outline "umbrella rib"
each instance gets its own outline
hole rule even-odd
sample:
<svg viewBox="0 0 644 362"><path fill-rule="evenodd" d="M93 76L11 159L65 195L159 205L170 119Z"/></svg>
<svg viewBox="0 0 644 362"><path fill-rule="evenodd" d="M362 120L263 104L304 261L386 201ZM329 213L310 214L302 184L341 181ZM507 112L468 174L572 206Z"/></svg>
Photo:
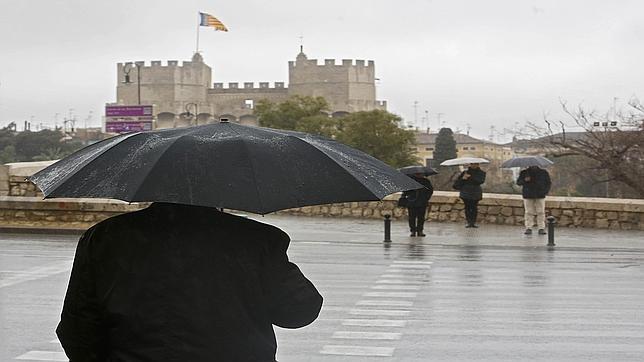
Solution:
<svg viewBox="0 0 644 362"><path fill-rule="evenodd" d="M120 140L98 154L92 158L83 165L78 168L75 172L71 172L63 178L64 179L57 183L55 186L44 198L48 198L53 192L61 187L75 175L75 173L91 164L99 158L122 142L143 134L141 132L137 132L129 135L130 136L125 136ZM107 139L103 141L108 141L111 139ZM76 152L80 152L82 150Z"/></svg>
<svg viewBox="0 0 644 362"><path fill-rule="evenodd" d="M156 159L155 164L142 179L138 186L135 189L135 190L130 198L132 202L143 201L150 201L148 200L137 200L137 196L142 185L146 182L149 175L155 170L156 166L156 161L160 160L178 141L186 137L192 136L197 130L191 130L193 131L186 132L174 138L163 151L159 153L158 157ZM157 200L160 201L168 201L166 200Z"/></svg>

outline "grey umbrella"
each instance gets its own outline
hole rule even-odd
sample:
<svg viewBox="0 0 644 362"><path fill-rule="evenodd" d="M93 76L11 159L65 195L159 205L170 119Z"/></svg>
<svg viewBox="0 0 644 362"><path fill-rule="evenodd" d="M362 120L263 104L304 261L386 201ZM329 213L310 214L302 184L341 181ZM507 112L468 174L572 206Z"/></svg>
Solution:
<svg viewBox="0 0 644 362"><path fill-rule="evenodd" d="M514 168L518 167L523 168L533 166L545 167L549 166L553 164L553 162L546 158L541 156L524 156L520 157L515 157L502 163L501 168Z"/></svg>
<svg viewBox="0 0 644 362"><path fill-rule="evenodd" d="M223 122L201 126L142 132L120 135L89 146L40 171L30 178L43 192L46 198L65 197L110 198L133 202L154 201L233 209L262 214L293 207L351 201L374 201L396 192L420 188L422 186L384 163L362 152L332 140L303 133L262 128Z"/></svg>
<svg viewBox="0 0 644 362"><path fill-rule="evenodd" d="M426 176L430 176L438 174L438 171L430 167L427 167L419 165L416 165L412 166L408 166L398 169L401 172L407 175L409 175L422 174Z"/></svg>

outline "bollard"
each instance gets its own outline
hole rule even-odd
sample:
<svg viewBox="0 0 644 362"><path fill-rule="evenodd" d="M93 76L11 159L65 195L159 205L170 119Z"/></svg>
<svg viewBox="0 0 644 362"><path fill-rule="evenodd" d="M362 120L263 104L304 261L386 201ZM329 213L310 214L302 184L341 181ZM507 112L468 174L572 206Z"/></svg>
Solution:
<svg viewBox="0 0 644 362"><path fill-rule="evenodd" d="M384 241L382 242L391 242L391 215L387 214L385 215L384 216Z"/></svg>
<svg viewBox="0 0 644 362"><path fill-rule="evenodd" d="M553 216L549 216L545 219L547 220L548 232L548 246L555 246L554 237L555 237L554 232L556 221L555 217Z"/></svg>

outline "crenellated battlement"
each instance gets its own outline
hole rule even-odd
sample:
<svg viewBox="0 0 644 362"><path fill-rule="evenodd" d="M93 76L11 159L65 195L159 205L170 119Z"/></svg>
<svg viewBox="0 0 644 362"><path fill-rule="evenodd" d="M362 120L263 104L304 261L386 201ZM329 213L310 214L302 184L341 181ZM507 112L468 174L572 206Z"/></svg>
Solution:
<svg viewBox="0 0 644 362"><path fill-rule="evenodd" d="M299 65L309 66L324 67L341 67L348 68L352 67L361 68L374 68L374 61L370 60L366 61L364 60L342 59L343 60L329 59L320 60L316 59L302 59L297 61L289 61L289 68L295 67Z"/></svg>
<svg viewBox="0 0 644 362"><path fill-rule="evenodd" d="M256 88L254 82L244 82L242 87L240 87L240 83L236 82L230 82L226 84L221 82L217 82L213 84L212 90L243 90L241 91L250 90L271 90L276 89L281 90L286 89L284 82L275 82L272 88L269 82L259 82Z"/></svg>
<svg viewBox="0 0 644 362"><path fill-rule="evenodd" d="M147 65L145 61L125 62L121 62L117 63L117 68L122 68L127 65L133 66L137 65L145 69L159 69L181 67L191 67L195 65L205 65L203 62L185 61L180 62L176 60L167 60L164 66L163 61L157 60L153 60Z"/></svg>

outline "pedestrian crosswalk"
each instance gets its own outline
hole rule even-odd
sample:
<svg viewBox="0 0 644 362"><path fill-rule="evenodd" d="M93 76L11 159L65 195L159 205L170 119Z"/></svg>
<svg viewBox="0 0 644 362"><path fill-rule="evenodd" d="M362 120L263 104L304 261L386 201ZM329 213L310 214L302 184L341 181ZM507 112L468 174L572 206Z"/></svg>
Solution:
<svg viewBox="0 0 644 362"><path fill-rule="evenodd" d="M14 359L24 361L69 361L68 357L65 354L62 350L62 347L58 339L55 339L49 342L52 346L51 350L52 349L57 349L54 351L45 351L33 350L18 356Z"/></svg>
<svg viewBox="0 0 644 362"><path fill-rule="evenodd" d="M423 287L428 272L433 262L413 260L395 260L386 270L370 289L371 291L364 293L361 300L357 301L354 308L348 311L350 317L341 321L342 330L334 331L331 337L336 343L323 346L319 353L325 355L368 357L392 357L396 351L395 342L403 338L404 328L408 324L414 302Z"/></svg>

